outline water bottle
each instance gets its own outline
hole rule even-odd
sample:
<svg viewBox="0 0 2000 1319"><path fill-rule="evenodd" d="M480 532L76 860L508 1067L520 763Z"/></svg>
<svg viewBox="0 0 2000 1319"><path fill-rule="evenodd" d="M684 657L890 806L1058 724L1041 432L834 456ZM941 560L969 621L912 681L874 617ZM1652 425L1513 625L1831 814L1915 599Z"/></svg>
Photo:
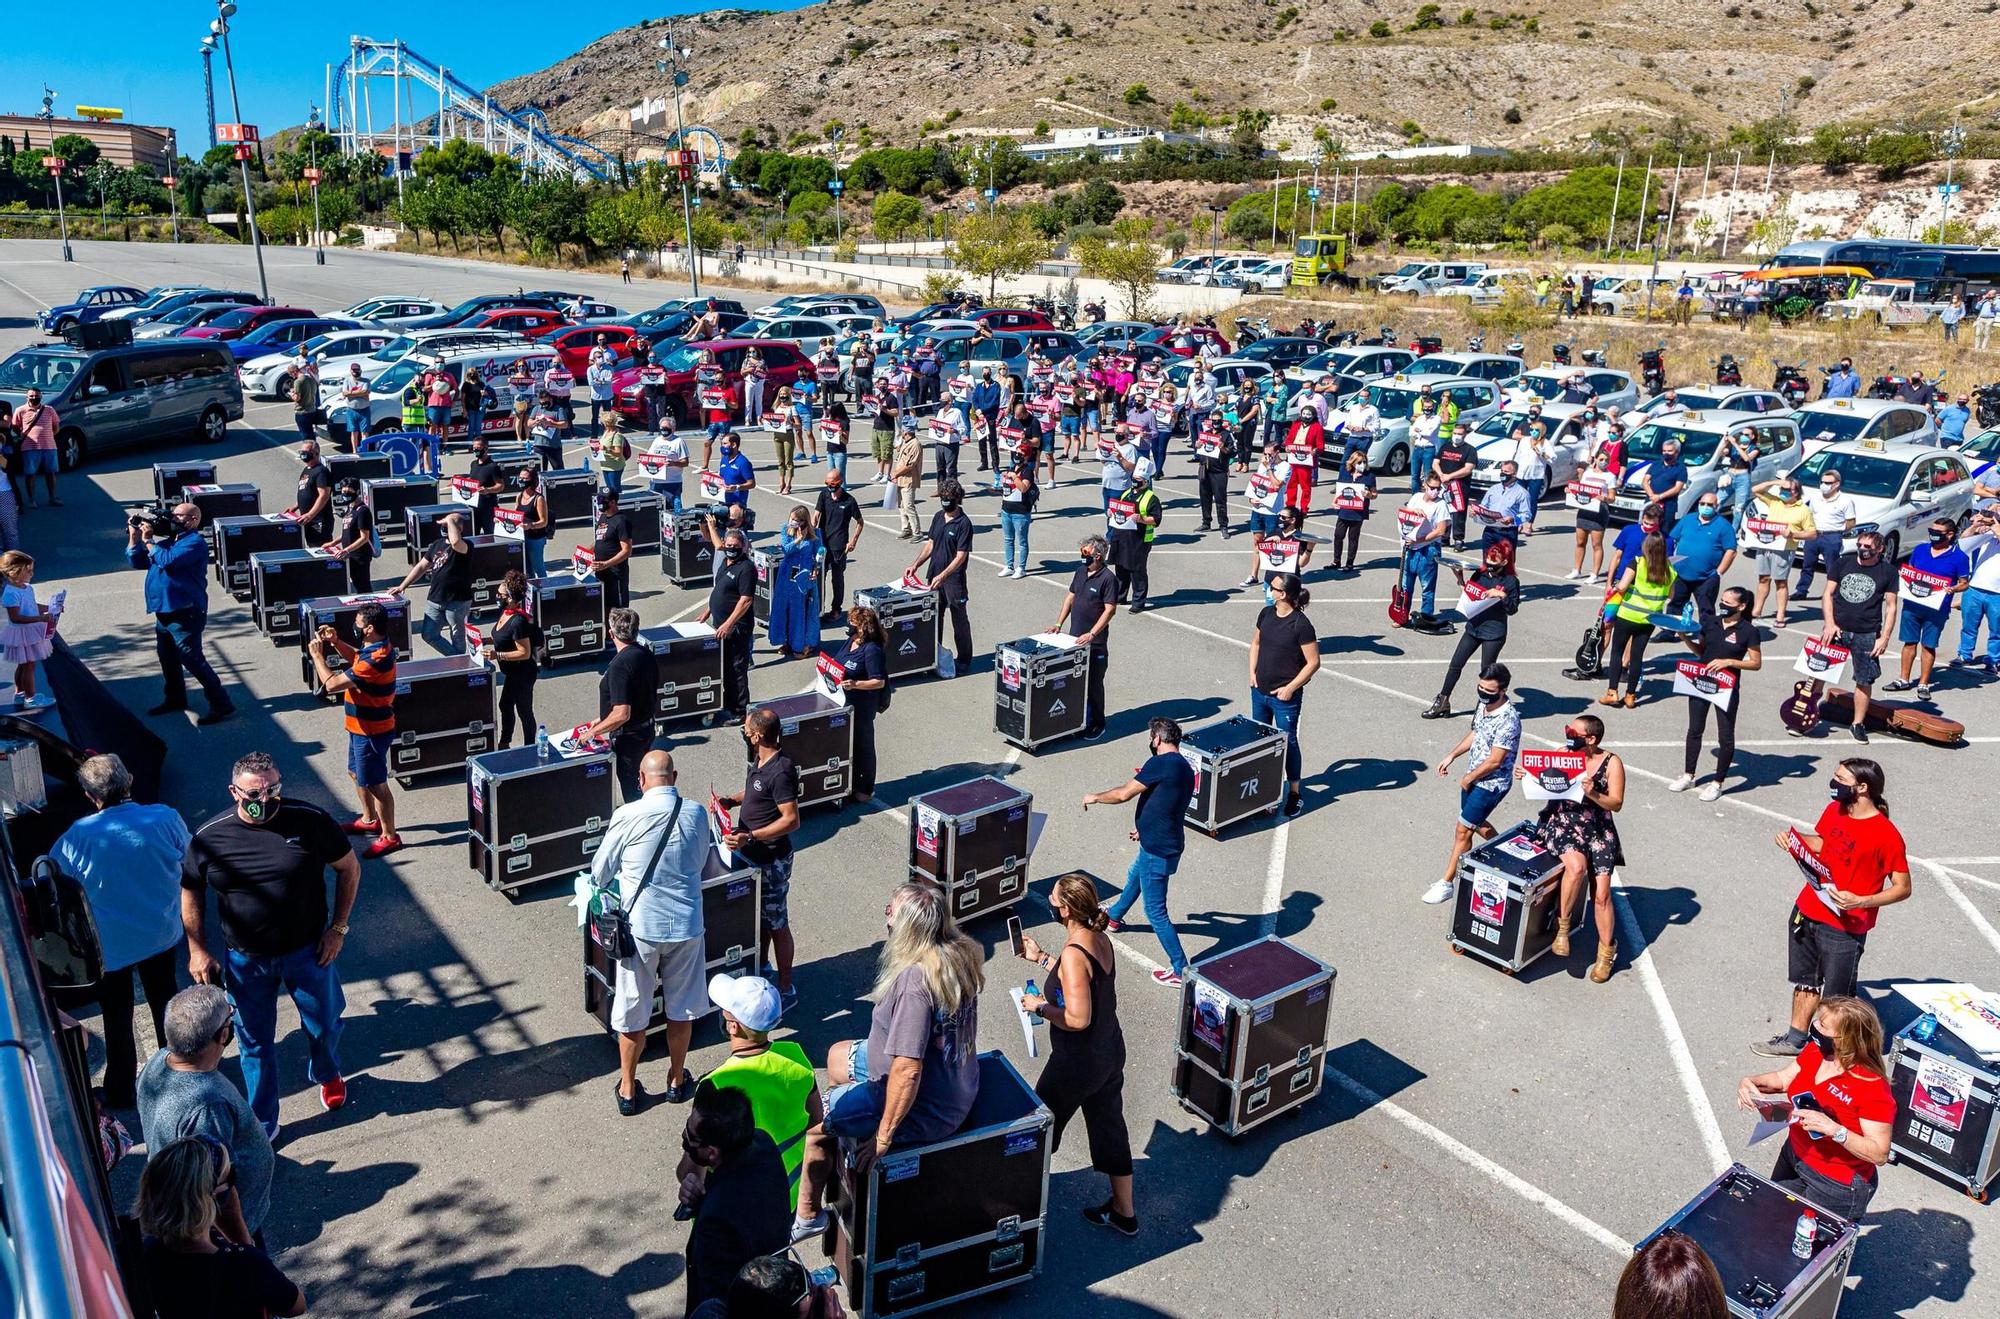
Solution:
<svg viewBox="0 0 2000 1319"><path fill-rule="evenodd" d="M1938 1027L1938 1020L1933 1012L1925 1011L1913 1027L1913 1036L1920 1042L1927 1044L1931 1041Z"/></svg>
<svg viewBox="0 0 2000 1319"><path fill-rule="evenodd" d="M1796 1223L1792 1247L1792 1253L1795 1257L1808 1260L1812 1257L1816 1239L1817 1225L1816 1214L1809 1209L1801 1213Z"/></svg>
<svg viewBox="0 0 2000 1319"><path fill-rule="evenodd" d="M551 755L551 745L545 725L538 725L535 744L538 760L547 761Z"/></svg>
<svg viewBox="0 0 2000 1319"><path fill-rule="evenodd" d="M839 1271L836 1266L829 1265L809 1271L809 1283L816 1288L832 1287L839 1279Z"/></svg>

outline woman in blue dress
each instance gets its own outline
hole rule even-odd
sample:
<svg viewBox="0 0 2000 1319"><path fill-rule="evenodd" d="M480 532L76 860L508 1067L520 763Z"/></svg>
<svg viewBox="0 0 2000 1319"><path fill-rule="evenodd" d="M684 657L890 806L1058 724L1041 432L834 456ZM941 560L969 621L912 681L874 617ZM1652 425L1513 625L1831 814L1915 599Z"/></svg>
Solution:
<svg viewBox="0 0 2000 1319"><path fill-rule="evenodd" d="M822 553L821 544L811 527L808 509L795 508L781 534L782 559L770 569L775 576L770 585L771 604L767 632L768 639L787 659L814 655L819 650L821 609L818 566Z"/></svg>

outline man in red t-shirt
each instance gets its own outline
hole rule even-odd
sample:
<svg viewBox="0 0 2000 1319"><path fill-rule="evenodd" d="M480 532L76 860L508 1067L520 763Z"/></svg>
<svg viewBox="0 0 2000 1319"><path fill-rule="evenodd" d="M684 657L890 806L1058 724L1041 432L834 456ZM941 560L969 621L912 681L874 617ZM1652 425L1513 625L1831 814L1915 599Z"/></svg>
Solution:
<svg viewBox="0 0 2000 1319"><path fill-rule="evenodd" d="M1786 1031L1752 1048L1759 1054L1776 1057L1797 1056L1808 1041L1807 1029L1822 997L1851 996L1855 991L1858 963L1879 908L1908 899L1912 883L1903 839L1882 808L1885 777L1878 763L1861 757L1841 760L1830 785L1832 800L1812 833L1799 832L1799 837L1827 873L1817 889L1809 880L1796 899L1790 923L1789 973L1793 986L1791 1017ZM1791 851L1788 829L1775 836L1779 848Z"/></svg>

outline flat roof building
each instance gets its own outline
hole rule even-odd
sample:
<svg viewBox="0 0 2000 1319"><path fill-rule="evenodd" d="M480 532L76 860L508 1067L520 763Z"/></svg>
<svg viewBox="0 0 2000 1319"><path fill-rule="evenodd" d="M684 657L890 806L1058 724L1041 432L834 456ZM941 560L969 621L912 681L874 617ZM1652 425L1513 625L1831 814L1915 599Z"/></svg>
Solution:
<svg viewBox="0 0 2000 1319"><path fill-rule="evenodd" d="M53 138L76 134L97 144L102 159L115 166L147 168L157 175L164 175L170 169L171 130L120 121L58 118L48 121L32 115L0 115L0 134L8 138L17 150L30 149L45 153Z"/></svg>

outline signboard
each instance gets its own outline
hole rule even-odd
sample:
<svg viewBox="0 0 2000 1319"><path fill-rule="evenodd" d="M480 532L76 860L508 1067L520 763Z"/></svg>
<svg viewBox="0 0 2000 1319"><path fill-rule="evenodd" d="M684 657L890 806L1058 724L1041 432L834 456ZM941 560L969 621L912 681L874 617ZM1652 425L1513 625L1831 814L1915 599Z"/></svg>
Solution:
<svg viewBox="0 0 2000 1319"><path fill-rule="evenodd" d="M307 167L301 173L304 180L317 186L322 177L321 171L315 167Z"/></svg>
<svg viewBox="0 0 2000 1319"><path fill-rule="evenodd" d="M1524 799L1532 801L1562 801L1581 802L1584 798L1584 779L1588 757L1582 752L1525 748L1519 752L1518 762L1525 775L1521 780Z"/></svg>
<svg viewBox="0 0 2000 1319"><path fill-rule="evenodd" d="M255 143L259 141L258 130L255 125L235 123L217 123L216 128L217 141L221 143Z"/></svg>
<svg viewBox="0 0 2000 1319"><path fill-rule="evenodd" d="M1803 649L1795 664L1795 671L1809 678L1836 685L1841 681L1851 654L1849 650L1836 644L1822 642L1819 638L1808 635L1803 642Z"/></svg>
<svg viewBox="0 0 2000 1319"><path fill-rule="evenodd" d="M121 120L125 117L124 109L81 105L74 106L75 117L83 119L91 119L99 122Z"/></svg>
<svg viewBox="0 0 2000 1319"><path fill-rule="evenodd" d="M1710 672L1705 663L1697 660L1682 660L1677 662L1673 688L1674 694L1706 700L1720 709L1728 710L1737 687L1737 673L1731 670Z"/></svg>

